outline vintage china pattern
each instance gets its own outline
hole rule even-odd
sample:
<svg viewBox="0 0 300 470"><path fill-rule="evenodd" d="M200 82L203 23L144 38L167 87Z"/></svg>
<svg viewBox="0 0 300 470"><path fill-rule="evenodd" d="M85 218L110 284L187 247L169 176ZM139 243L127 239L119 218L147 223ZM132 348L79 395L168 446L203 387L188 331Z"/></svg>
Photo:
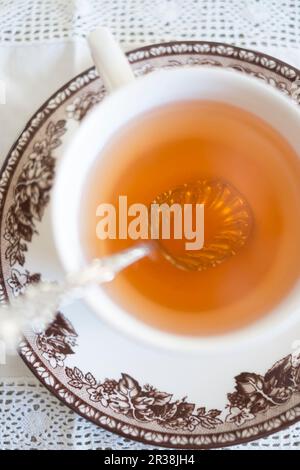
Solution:
<svg viewBox="0 0 300 470"><path fill-rule="evenodd" d="M296 351L279 360L263 375L252 372L243 372L235 377L235 390L228 390L227 405L223 410L207 409L203 403L194 403L185 398L175 400L171 390L159 391L151 384L144 385L124 371L119 376L100 380L89 371L65 365L66 358L72 356L76 361L76 352L80 344L80 335L63 313L58 313L56 319L46 331L28 335L20 346L20 354L34 373L54 394L80 414L111 431L151 444L169 447L184 447L207 448L231 445L264 436L300 419L300 352ZM1 250L1 271L0 300L4 301L23 292L27 284L39 280L40 273L30 273L26 267L26 255L33 238L38 235L38 227L49 199L55 168L55 161L68 128L81 121L88 111L104 97L105 91L101 82L94 69L90 69L74 79L57 92L33 117L9 153L2 170L0 182L0 200L2 245ZM188 42L184 43L172 43L142 48L127 54L137 75L149 73L156 68L193 65L206 65L231 68L243 73L247 73L265 81L300 103L300 78L298 70L273 58L255 52L215 43Z"/></svg>

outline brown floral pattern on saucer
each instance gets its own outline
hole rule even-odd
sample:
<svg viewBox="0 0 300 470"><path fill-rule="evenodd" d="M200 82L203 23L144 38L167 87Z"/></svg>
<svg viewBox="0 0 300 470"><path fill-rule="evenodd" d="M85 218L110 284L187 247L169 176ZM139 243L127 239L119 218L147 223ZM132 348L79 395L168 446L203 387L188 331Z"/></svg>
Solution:
<svg viewBox="0 0 300 470"><path fill-rule="evenodd" d="M100 363L99 372L95 373L95 359L90 357L84 362L79 354L83 341L83 333L77 321L76 327L68 313L58 313L56 320L43 332L28 332L20 347L21 356L37 377L62 401L83 416L110 431L153 445L184 448L213 448L245 442L274 432L300 419L300 350L273 358L273 366L264 368L268 372L260 373L253 371L234 374L230 377L232 385L222 392L223 405L209 406L201 397L197 400L189 398L191 391L184 382L180 384L180 391L186 387L182 396L176 389L158 386L153 380L148 384L140 377L126 369L102 378ZM38 280L40 276L32 259L31 249L38 239L41 226L50 196L55 169L55 163L67 138L92 107L101 101L105 94L104 86L93 68L84 72L67 84L50 98L33 117L11 150L2 169L0 183L0 222L2 231L0 300L6 300L23 292L27 284ZM300 74L298 70L276 59L259 53L221 44L202 42L186 42L156 45L142 48L129 53L128 57L137 75L150 73L157 68L180 66L209 66L226 67L255 76L288 95L300 104ZM193 381L203 380L203 373L201 367L193 372ZM109 358L98 357L97 363L102 360L103 366L109 363Z"/></svg>
<svg viewBox="0 0 300 470"><path fill-rule="evenodd" d="M6 216L4 237L8 242L8 246L5 252L5 257L9 262L10 266L14 266L17 263L22 266L25 264L25 253L27 250L27 243L31 242L33 236L36 231L36 223L41 221L45 207L49 201L49 193L53 184L55 161L52 155L53 150L61 145L61 138L67 130L65 128L66 120L61 120L56 123L50 121L47 126L45 135L43 140L35 142L31 153L27 161L24 165L15 187L14 194L14 201L9 210Z"/></svg>
<svg viewBox="0 0 300 470"><path fill-rule="evenodd" d="M234 393L228 393L228 403L225 414L221 417L222 411L216 409L208 410L204 407L199 407L194 403L189 403L186 398L174 401L172 394L159 391L149 384L142 386L132 377L123 373L120 380L107 379L103 382L97 382L91 373L84 374L76 366L72 369L66 367L66 373L70 380L68 384L72 387L78 389L85 389L91 401L96 403L101 402L102 406L110 408L119 414L128 416L140 422L151 422L159 425L168 430L194 431L196 429L217 429L219 425L226 423L233 423L238 426L244 425L247 421L252 421L257 413L266 412L277 405L282 404L290 400L293 394L300 393L300 353L288 356L277 363L263 376L253 373L243 373L235 378L236 385Z"/></svg>

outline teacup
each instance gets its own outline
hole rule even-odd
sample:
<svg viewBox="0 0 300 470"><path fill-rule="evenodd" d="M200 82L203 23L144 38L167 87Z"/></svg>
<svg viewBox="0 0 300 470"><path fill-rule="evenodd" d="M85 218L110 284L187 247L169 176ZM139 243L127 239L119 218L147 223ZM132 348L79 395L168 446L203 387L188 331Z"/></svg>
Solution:
<svg viewBox="0 0 300 470"><path fill-rule="evenodd" d="M241 108L259 117L279 132L300 156L299 130L300 126L300 112L293 101L255 78L233 71L202 66L157 71L134 80L131 70L109 35L105 34L106 43L104 48L97 48L97 41L103 39L103 32L97 32L91 41L96 64L104 73L104 81L112 92L86 116L80 127L59 163L52 199L52 218L55 241L63 266L67 272L78 271L86 262L80 234L80 209L83 190L90 171L97 159L101 159L103 148L127 122L157 107L183 101L204 100L218 101ZM114 301L101 286L92 285L87 289L85 298L90 307L104 320L124 333L134 337L144 343L178 351L223 352L229 349L241 347L273 335L295 323L299 319L298 310L300 299L299 285L297 283L286 297L269 313L249 326L223 335L195 337L169 333L152 327L138 320Z"/></svg>

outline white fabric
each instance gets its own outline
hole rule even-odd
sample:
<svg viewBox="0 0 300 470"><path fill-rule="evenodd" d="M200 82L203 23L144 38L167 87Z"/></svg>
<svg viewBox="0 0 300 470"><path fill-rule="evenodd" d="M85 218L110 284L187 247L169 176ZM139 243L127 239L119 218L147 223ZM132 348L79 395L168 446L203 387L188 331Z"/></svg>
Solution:
<svg viewBox="0 0 300 470"><path fill-rule="evenodd" d="M243 46L286 47L296 47L300 39L300 31L297 23L300 12L300 3L296 0L0 0L0 42L6 43L35 42L47 41L51 42L67 38L83 37L93 28L100 23L111 28L120 41L127 44L137 44L191 38L228 42Z"/></svg>
<svg viewBox="0 0 300 470"><path fill-rule="evenodd" d="M83 36L94 26L100 23L110 26L127 49L140 44L175 39L206 39L223 41L261 50L276 56L300 68L300 26L297 21L300 13L300 2L263 0L259 1L225 0L182 1L168 0L116 0L112 1L84 0L0 0L0 80L4 80L6 85L6 105L0 104L0 164L5 157L10 147L34 111L56 90L75 75L91 65L91 59ZM105 448L120 449L142 449L144 445L124 439L100 429L76 415L49 393L32 375L16 355L0 359L0 449L101 449ZM300 424L278 434L235 448L284 449L300 449Z"/></svg>

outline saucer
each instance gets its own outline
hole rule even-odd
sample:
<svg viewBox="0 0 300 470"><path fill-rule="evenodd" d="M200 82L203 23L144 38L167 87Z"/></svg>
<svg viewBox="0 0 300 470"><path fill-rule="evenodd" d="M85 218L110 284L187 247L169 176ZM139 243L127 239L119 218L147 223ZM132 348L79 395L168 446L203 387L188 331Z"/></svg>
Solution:
<svg viewBox="0 0 300 470"><path fill-rule="evenodd" d="M20 355L38 379L60 400L85 418L112 432L150 445L174 448L217 448L249 441L276 432L300 419L300 323L281 333L276 340L257 344L255 349L245 348L237 355L230 351L221 357L216 354L182 354L156 350L121 335L103 322L80 301L58 311L55 321L44 331L26 331L20 347ZM40 279L58 280L62 275L51 234L49 201L55 170L55 163L84 117L94 105L102 100L106 90L93 67L73 79L54 94L34 115L10 151L3 166L0 181L1 265L0 299L4 301L22 293L27 285ZM274 58L260 53L222 44L195 41L182 43L170 43L144 47L128 53L128 57L137 75L149 73L158 68L208 65L228 68L257 77L300 103L300 71Z"/></svg>

